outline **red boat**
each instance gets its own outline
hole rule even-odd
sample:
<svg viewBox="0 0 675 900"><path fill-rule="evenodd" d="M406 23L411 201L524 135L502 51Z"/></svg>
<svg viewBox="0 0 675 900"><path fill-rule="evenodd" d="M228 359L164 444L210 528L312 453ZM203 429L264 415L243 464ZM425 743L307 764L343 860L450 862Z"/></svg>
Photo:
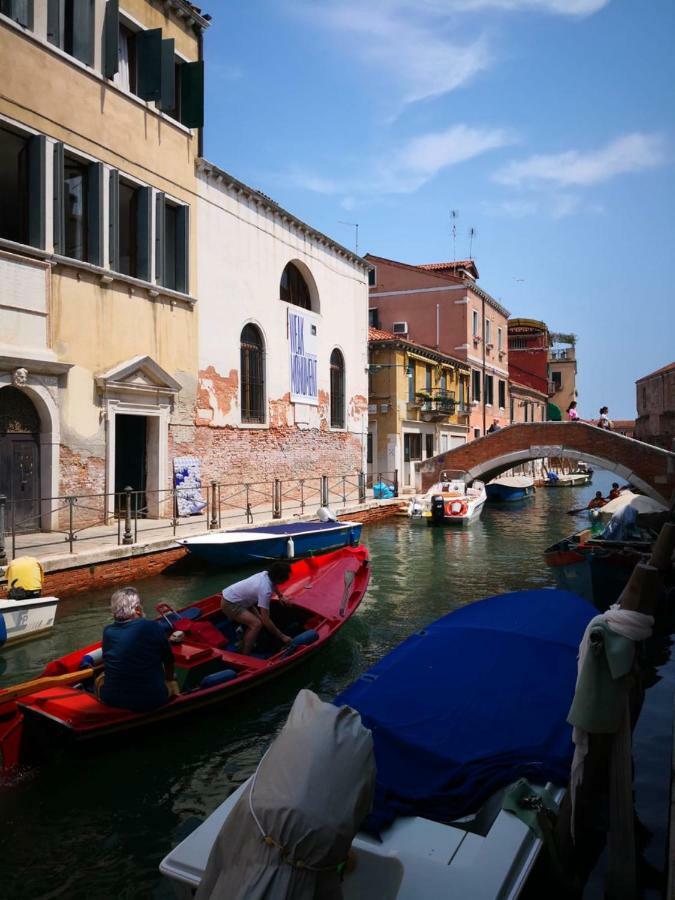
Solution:
<svg viewBox="0 0 675 900"><path fill-rule="evenodd" d="M366 591L370 575L368 551L363 546L343 548L332 553L293 562L291 578L283 586L287 605L273 599L270 612L277 626L294 637L290 645L283 645L265 631L260 635L254 656L235 652L236 625L226 619L220 609L220 593L197 602L175 613L159 604L160 620L166 622L167 633L183 631L183 638L172 646L180 694L151 713L137 713L105 705L94 693L94 678L101 645L100 641L48 663L40 680L0 692L0 768L7 770L21 762L37 744L51 748L56 740L83 742L159 722L227 700L277 676L307 659L323 646L356 611Z"/></svg>

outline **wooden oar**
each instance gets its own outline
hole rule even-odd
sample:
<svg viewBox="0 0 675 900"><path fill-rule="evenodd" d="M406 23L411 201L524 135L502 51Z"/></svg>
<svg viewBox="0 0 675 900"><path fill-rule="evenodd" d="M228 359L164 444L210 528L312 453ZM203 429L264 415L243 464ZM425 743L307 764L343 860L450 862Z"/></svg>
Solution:
<svg viewBox="0 0 675 900"><path fill-rule="evenodd" d="M87 679L94 675L96 670L93 668L87 668L78 671L56 676L46 676L16 685L4 690L0 690L0 704L48 688L78 683Z"/></svg>
<svg viewBox="0 0 675 900"><path fill-rule="evenodd" d="M354 570L347 570L344 574L344 591L341 604L339 611L339 615L342 617L345 615L346 607L351 587L356 574Z"/></svg>
<svg viewBox="0 0 675 900"><path fill-rule="evenodd" d="M581 507L583 508L572 509L567 511L568 516L569 515L575 515L588 510L588 507Z"/></svg>

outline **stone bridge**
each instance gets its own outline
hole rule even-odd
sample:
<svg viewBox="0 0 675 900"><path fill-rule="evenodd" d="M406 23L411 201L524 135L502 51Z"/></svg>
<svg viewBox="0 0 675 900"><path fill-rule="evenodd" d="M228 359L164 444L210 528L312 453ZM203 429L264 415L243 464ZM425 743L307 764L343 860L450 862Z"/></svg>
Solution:
<svg viewBox="0 0 675 900"><path fill-rule="evenodd" d="M610 470L652 498L669 503L675 487L675 453L591 425L578 422L545 422L515 424L429 459L420 464L421 485L424 491L436 481L443 470L464 470L468 475L468 481L478 478L487 481L509 468L525 461L545 457L562 457L574 460L583 460L592 467Z"/></svg>

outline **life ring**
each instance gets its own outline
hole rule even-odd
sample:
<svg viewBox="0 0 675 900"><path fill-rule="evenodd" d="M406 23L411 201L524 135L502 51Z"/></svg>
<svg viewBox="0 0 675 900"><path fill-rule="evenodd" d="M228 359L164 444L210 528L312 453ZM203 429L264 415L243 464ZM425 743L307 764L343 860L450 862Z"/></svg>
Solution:
<svg viewBox="0 0 675 900"><path fill-rule="evenodd" d="M446 504L446 510L447 514L453 517L457 517L465 515L467 513L468 507L467 502L459 499L455 499Z"/></svg>

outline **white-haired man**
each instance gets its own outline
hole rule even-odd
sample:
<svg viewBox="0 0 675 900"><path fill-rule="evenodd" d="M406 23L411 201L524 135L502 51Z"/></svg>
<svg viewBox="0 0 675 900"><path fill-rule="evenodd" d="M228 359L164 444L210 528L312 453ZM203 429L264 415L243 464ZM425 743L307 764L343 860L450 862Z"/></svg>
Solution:
<svg viewBox="0 0 675 900"><path fill-rule="evenodd" d="M163 705L177 690L174 679L174 661L172 651L165 631L159 622L145 619L139 595L133 587L126 587L114 592L111 597L111 611L114 622L104 628L102 641L104 676L99 698L108 705L128 709L137 712L145 712Z"/></svg>

